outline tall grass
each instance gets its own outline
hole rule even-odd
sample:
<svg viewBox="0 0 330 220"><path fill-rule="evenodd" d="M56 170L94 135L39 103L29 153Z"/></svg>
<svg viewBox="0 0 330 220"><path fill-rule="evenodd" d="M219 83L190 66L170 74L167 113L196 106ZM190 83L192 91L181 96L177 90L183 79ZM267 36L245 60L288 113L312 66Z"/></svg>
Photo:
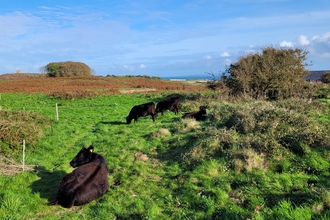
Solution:
<svg viewBox="0 0 330 220"><path fill-rule="evenodd" d="M157 102L168 94L157 93L146 95L102 95L86 99L64 100L42 95L3 94L0 105L3 110L17 110L37 113L51 121L50 125L43 128L43 136L38 141L27 144L26 162L30 165L34 165L34 170L24 172L11 176L0 175L0 216L5 219L89 219L93 218L106 219L325 219L330 215L329 174L329 106L318 101L291 100L270 102L254 101L242 101L232 102L219 100L212 95L194 94L181 94L181 111L178 116L168 110L164 116L159 115L154 123L150 117L140 118L138 123L127 125L125 119L132 106L150 101ZM73 169L68 164L82 146L94 145L96 151L104 156L108 164L110 188L108 193L99 199L83 206L70 209L47 205L53 198L61 178ZM209 105L208 112L213 120L201 122L180 119L183 112L198 110L199 105ZM55 117L55 103L59 105L59 122Z"/></svg>

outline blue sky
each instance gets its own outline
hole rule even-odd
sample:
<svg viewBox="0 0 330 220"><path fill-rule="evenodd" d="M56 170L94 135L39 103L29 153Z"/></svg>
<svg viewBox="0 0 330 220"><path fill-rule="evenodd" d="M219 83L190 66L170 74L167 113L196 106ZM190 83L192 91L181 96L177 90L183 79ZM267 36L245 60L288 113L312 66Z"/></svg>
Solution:
<svg viewBox="0 0 330 220"><path fill-rule="evenodd" d="M40 73L40 68L51 62L68 61L74 61L83 62L93 69L95 75L134 75L167 76L204 75L208 72L218 73L224 70L228 64L236 62L241 55L251 52L257 51L266 46L301 48L309 51L308 60L314 63L308 70L330 70L330 0L305 1L295 0L194 0L187 1L177 0L164 1L150 0L109 1L105 0L35 0L31 1L23 0L10 1L2 0L0 4L0 74L11 73L21 70L25 73L31 72Z"/></svg>

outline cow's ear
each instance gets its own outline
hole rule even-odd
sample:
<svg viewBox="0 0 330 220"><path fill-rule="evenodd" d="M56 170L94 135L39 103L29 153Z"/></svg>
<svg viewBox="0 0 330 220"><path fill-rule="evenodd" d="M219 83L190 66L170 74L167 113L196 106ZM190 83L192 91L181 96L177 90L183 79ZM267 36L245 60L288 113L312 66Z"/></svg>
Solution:
<svg viewBox="0 0 330 220"><path fill-rule="evenodd" d="M88 149L90 153L91 151L91 154L94 150L94 148L91 144Z"/></svg>

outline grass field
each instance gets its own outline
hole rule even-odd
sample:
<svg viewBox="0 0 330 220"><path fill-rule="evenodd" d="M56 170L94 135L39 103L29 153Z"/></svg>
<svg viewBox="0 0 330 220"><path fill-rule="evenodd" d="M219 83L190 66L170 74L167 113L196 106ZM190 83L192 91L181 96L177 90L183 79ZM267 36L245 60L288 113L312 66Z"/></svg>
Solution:
<svg viewBox="0 0 330 220"><path fill-rule="evenodd" d="M4 159L3 167L13 160L16 166L6 166L13 172L0 175L0 219L201 219L330 219L329 151L330 145L329 124L330 118L328 101L290 100L272 102L247 100L238 101L220 100L217 96L201 91L175 91L180 97L180 112L177 116L172 112L167 111L164 116L159 115L154 123L150 117L140 118L138 123L126 124L125 119L133 105L151 101L156 103L174 92L169 91L157 93L97 95L88 98L62 99L43 94L9 93L1 93L0 104L2 111L6 110L37 113L45 118L42 125L42 133L36 142L26 144L26 171L22 172L22 156L20 146L10 148L0 142ZM47 203L53 199L59 183L65 174L72 171L69 162L82 147L88 147L92 143L96 152L104 156L108 164L110 189L106 195L86 205L66 209L59 206L48 206ZM209 105L208 113L213 115L214 120L202 122L181 119L182 112L198 110L199 105ZM56 103L58 105L59 121L56 120Z"/></svg>

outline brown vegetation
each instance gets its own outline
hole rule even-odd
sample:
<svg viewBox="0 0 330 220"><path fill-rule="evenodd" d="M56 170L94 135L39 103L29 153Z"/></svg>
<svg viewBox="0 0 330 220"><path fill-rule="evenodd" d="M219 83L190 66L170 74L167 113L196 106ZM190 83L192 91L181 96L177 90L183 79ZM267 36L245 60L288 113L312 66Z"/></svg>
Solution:
<svg viewBox="0 0 330 220"><path fill-rule="evenodd" d="M49 124L49 119L46 118L34 112L12 111L0 110L0 141L3 143L7 143L8 147L0 144L1 148L0 147L0 152L10 151L14 150L13 146L18 145L16 144L21 142L24 138L28 143L32 143L36 140L43 135L43 127Z"/></svg>
<svg viewBox="0 0 330 220"><path fill-rule="evenodd" d="M0 93L25 93L29 94L34 93L46 94L61 98L66 98L70 99L76 97L89 97L100 94L108 94L131 93L133 92L125 92L125 90L137 92L164 91L208 91L209 89L204 86L194 85L188 85L181 82L168 81L155 78L137 77L113 77L91 76L56 77L55 78L47 77L43 74L5 74L0 76Z"/></svg>
<svg viewBox="0 0 330 220"><path fill-rule="evenodd" d="M0 174L5 175L14 175L20 173L23 169L23 165L19 163L12 158L3 156L4 155L0 155ZM33 165L24 165L24 170L29 171L34 171L35 166Z"/></svg>

